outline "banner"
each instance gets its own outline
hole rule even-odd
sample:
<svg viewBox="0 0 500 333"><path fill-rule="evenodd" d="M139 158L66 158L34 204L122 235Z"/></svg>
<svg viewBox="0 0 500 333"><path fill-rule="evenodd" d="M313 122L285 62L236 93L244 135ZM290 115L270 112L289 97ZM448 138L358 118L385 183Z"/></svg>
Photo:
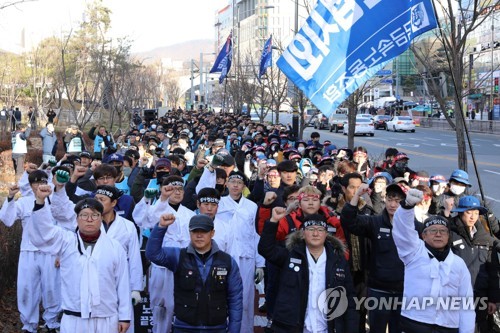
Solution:
<svg viewBox="0 0 500 333"><path fill-rule="evenodd" d="M226 41L219 54L216 59L215 63L209 73L221 73L219 80L219 84L222 84L229 71L231 67L232 59L232 31Z"/></svg>
<svg viewBox="0 0 500 333"><path fill-rule="evenodd" d="M260 83L261 76L264 75L268 67L272 66L272 34L266 42L265 42L261 57L258 79Z"/></svg>
<svg viewBox="0 0 500 333"><path fill-rule="evenodd" d="M301 29L279 59L277 65L290 80L328 117L348 96L385 66L389 61L409 48L412 39L421 34L434 28L437 24L431 0L318 0L317 5Z"/></svg>

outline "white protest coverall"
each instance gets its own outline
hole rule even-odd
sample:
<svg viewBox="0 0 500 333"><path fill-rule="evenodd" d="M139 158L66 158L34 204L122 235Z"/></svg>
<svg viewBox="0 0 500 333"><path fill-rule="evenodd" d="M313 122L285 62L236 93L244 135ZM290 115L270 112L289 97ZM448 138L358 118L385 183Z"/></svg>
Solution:
<svg viewBox="0 0 500 333"><path fill-rule="evenodd" d="M473 292L470 274L464 261L450 250L445 260L440 262L430 253L414 228L414 209L406 209L399 207L394 216L393 231L393 237L398 251L398 255L405 265L404 292L403 296L407 303L418 300L418 306L403 305L401 315L414 321L451 328L459 328L459 333L473 333L475 326L475 314L474 305L469 309L463 307L458 310L446 309L443 305L437 306L439 298L443 301L452 297L473 300ZM424 305L423 297L433 298L433 305L428 303Z"/></svg>
<svg viewBox="0 0 500 333"><path fill-rule="evenodd" d="M260 238L256 231L255 225L255 221L258 205L242 196L239 202L234 201L229 195L221 198L215 220L228 221L226 232L233 238L232 242L225 242L230 245L228 252L235 260L238 264L243 284L243 314L242 319L241 332L253 332L254 328L254 309L255 287L255 267L265 267L265 259L257 253L257 246Z"/></svg>
<svg viewBox="0 0 500 333"><path fill-rule="evenodd" d="M126 254L121 244L117 241L109 237L105 233L101 233L93 248L89 245L87 249L78 232L72 232L49 223L50 212L47 202L42 208L33 211L33 218L36 223L32 223L29 227L29 234L34 243L40 250L60 257L62 305L64 315L61 322L61 333L86 332L105 333L118 332L118 321L131 321L131 295Z"/></svg>
<svg viewBox="0 0 500 333"><path fill-rule="evenodd" d="M26 195L21 197L16 201L6 199L0 210L0 219L7 227L11 227L17 219L21 219L23 229L18 267L17 284L17 301L21 319L23 325L22 329L32 332L37 332L39 321L39 305L41 299L44 309L42 317L50 329L60 327L57 318L61 310L61 289L59 268L55 266L57 255L41 252L32 242L28 230L29 226L32 222L32 211L34 206L35 198L30 188ZM54 225L56 223L66 228L76 227L74 210L68 210L65 201L69 198L53 193L50 198L53 203L44 222Z"/></svg>
<svg viewBox="0 0 500 333"><path fill-rule="evenodd" d="M143 291L143 270L138 237L134 223L122 217L116 213L115 215L115 219L106 231L104 227L104 221L101 227L101 232L106 234L111 238L119 242L122 246L126 253L127 257L131 291ZM131 307L131 324L127 332L132 333L134 332L133 307Z"/></svg>
<svg viewBox="0 0 500 333"><path fill-rule="evenodd" d="M189 222L191 218L195 213L181 204L176 212L169 204L167 200L163 201L159 199L152 205L148 205L144 197L136 206L134 210L134 219L141 228L153 228L159 221L162 214L170 213L174 215L176 219L174 223L168 227L163 240L162 247L178 247L183 248L188 246L190 241L189 230ZM158 333L171 332L174 307L174 277L172 272L165 267L157 266L152 262L149 283L149 287L151 306L153 314L153 332ZM136 209L137 211L137 216L142 216L142 219L136 219Z"/></svg>

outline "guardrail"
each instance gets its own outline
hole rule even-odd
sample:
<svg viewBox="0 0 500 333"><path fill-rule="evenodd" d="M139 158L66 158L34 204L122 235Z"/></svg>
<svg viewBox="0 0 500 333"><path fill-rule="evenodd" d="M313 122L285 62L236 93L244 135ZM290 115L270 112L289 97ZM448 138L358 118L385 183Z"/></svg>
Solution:
<svg viewBox="0 0 500 333"><path fill-rule="evenodd" d="M500 121L484 120L476 120L466 119L466 125L470 132L477 132L493 134L500 134ZM415 117L420 123L420 127L426 128L430 128L442 130L452 130L452 128L446 119L440 119L429 117Z"/></svg>

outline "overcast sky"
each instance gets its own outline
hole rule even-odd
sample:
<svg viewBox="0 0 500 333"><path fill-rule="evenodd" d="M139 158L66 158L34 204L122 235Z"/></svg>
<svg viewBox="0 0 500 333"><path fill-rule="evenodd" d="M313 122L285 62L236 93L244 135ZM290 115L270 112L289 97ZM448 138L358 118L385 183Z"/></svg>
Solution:
<svg viewBox="0 0 500 333"><path fill-rule="evenodd" d="M103 0L104 5L111 9L112 13L111 21L113 37L121 37L128 36L134 40L132 52L139 52L194 39L214 39L214 17L216 10L223 8L229 0ZM8 50L19 50L23 27L25 30L25 42L28 47L44 38L52 35L61 36L64 32L77 27L83 16L85 4L91 0L38 0L33 2L29 2L13 7L9 7L0 11L0 48ZM0 0L1 5L8 0Z"/></svg>

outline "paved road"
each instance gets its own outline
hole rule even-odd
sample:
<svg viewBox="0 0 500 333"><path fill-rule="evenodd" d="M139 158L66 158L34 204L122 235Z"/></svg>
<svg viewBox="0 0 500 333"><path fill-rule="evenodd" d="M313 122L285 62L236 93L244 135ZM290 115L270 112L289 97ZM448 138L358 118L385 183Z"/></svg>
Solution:
<svg viewBox="0 0 500 333"><path fill-rule="evenodd" d="M455 133L451 131L442 131L426 128L417 128L415 133L396 133L383 130L377 130L374 137L356 136L354 142L355 146L360 145L367 148L371 160L376 161L381 160L387 147L394 147L410 156L409 167L416 171L421 170L426 170L431 174L438 173L448 177L458 165L457 158L457 147ZM500 137L496 135L477 133L470 133L480 178L486 198L494 212L496 216L500 217ZM329 139L338 147L347 146L347 137L339 133L331 133L327 130L320 130L321 140ZM472 186L470 193L479 193L478 180L475 174L469 148L468 153L468 169ZM291 122L291 115L280 114L280 122L285 123ZM304 133L304 138L309 138L310 133L315 130L310 126Z"/></svg>

